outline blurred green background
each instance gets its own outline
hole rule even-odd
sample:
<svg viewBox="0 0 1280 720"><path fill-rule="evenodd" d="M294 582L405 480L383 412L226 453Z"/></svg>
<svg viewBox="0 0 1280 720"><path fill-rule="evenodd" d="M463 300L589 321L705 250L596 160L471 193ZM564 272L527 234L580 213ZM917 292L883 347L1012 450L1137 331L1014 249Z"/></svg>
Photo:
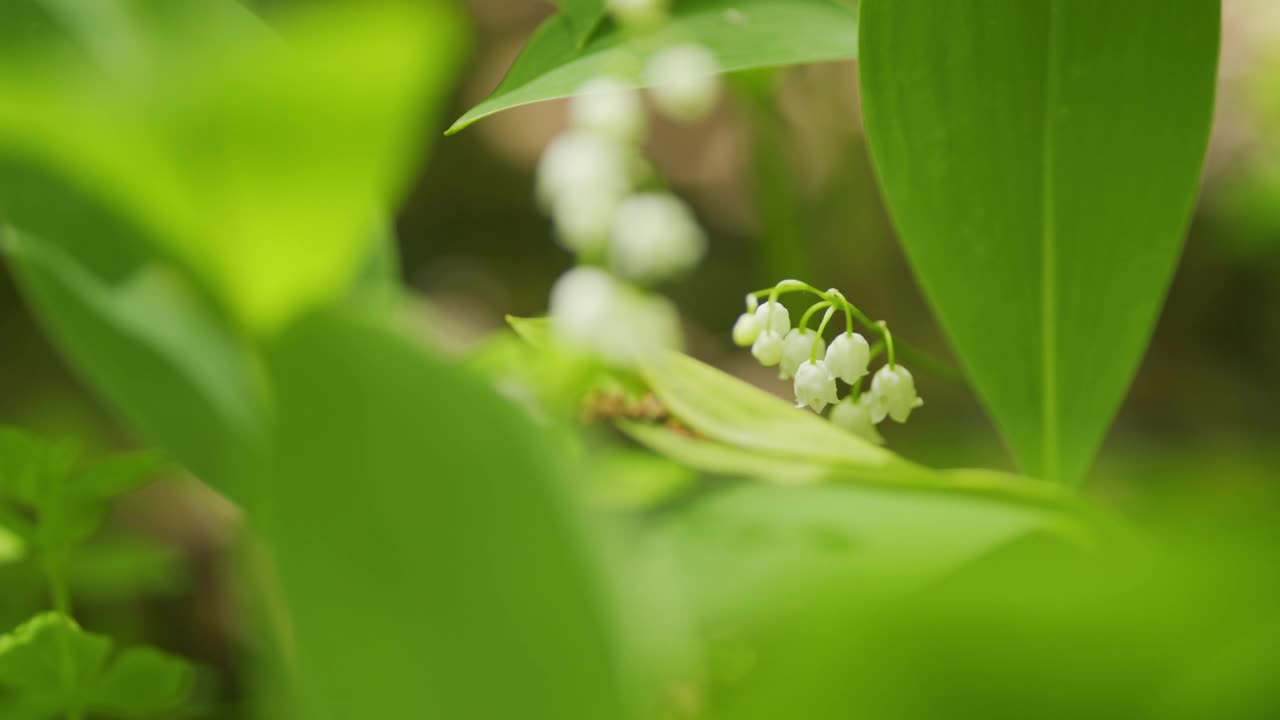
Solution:
<svg viewBox="0 0 1280 720"><path fill-rule="evenodd" d="M1142 513L1192 495L1200 507L1274 509L1280 471L1280 174L1280 5L1273 0L1224 0L1219 100L1199 208L1155 338L1091 477L1088 491L1123 509ZM673 188L691 201L711 236L710 253L698 271L669 290L684 315L691 353L782 396L790 389L729 342L729 329L746 291L798 276L820 287L836 286L876 316L888 319L899 336L946 357L947 347L910 273L877 193L859 124L855 65L836 63L738 77L723 105L705 122L689 128L657 120L649 150ZM533 205L533 168L544 145L565 126L565 103L550 102L504 112L435 145L419 160L415 188L397 217L405 281L425 298L423 324L460 355L503 326L504 315L541 315L552 282L573 260L552 242L549 224ZM114 545L102 545L102 579L85 578L85 623L147 638L228 673L230 695L237 692L234 667L244 629L234 610L237 600L231 569L239 512L194 481L175 479L130 496L113 519ZM70 374L23 308L7 273L0 273L0 422L79 439L92 450L128 445L129 439ZM921 373L917 382L929 405L910 426L886 432L892 450L931 466L1012 468L1010 458L972 392L961 382ZM539 0L469 0L472 54L434 134L488 94L550 6ZM12 626L30 609L30 600L0 592L0 627ZM0 587L21 587L20 583L0 565Z"/></svg>

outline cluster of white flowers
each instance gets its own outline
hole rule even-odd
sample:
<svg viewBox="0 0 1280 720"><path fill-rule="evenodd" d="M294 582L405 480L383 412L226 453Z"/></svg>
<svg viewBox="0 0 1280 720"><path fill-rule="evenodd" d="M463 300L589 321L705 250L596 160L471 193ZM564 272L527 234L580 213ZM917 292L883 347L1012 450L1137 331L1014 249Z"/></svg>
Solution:
<svg viewBox="0 0 1280 720"><path fill-rule="evenodd" d="M550 307L554 331L562 341L588 350L615 366L633 366L648 354L678 347L680 340L678 318L669 300L640 288L686 273L698 264L706 251L706 237L689 207L678 197L660 188L642 151L648 126L643 99L634 85L619 77L601 76L584 83L569 104L570 127L548 145L537 167L536 194L540 207L552 217L558 243L575 255L580 265L562 276L553 288ZM708 114L719 97L718 61L707 49L696 45L681 45L657 51L649 60L642 75L657 109L678 121L694 121ZM609 0L608 8L618 22L636 30L659 24L666 16L667 3L656 0Z"/></svg>
<svg viewBox="0 0 1280 720"><path fill-rule="evenodd" d="M734 324L732 334L736 345L750 348L755 358L766 367L778 366L781 379L793 379L797 407L809 407L820 414L831 405L830 419L839 426L873 443L882 444L883 439L876 428L886 417L900 423L906 422L914 409L923 405L923 400L917 395L913 376L906 367L896 362L892 336L884 322L873 323L836 289L823 291L796 280L785 280L774 287L750 294L746 299L747 309ZM797 291L812 293L820 298L802 317L796 327L792 327L789 311L778 300L779 295ZM828 344L823 336L830 320L837 312L845 314L846 328ZM864 391L862 385L872 360L882 349L887 351L889 361L872 375L869 388ZM874 348L863 335L852 330L855 319L882 339ZM809 319L818 312L826 310L817 331L808 327ZM839 397L838 379L851 389L842 401Z"/></svg>

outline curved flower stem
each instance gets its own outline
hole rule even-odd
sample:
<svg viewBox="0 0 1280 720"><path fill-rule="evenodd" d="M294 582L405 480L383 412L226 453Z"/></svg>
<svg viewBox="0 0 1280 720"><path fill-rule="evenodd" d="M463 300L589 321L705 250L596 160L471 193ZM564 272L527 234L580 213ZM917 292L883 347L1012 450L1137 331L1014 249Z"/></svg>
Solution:
<svg viewBox="0 0 1280 720"><path fill-rule="evenodd" d="M887 353L887 360L890 370L895 369L895 349L892 334L883 320L878 323L882 331Z"/></svg>
<svg viewBox="0 0 1280 720"><path fill-rule="evenodd" d="M808 309L802 316L797 327L801 330L807 329L809 320L818 311L832 306L833 304L828 301L824 301L815 304Z"/></svg>
<svg viewBox="0 0 1280 720"><path fill-rule="evenodd" d="M826 327L832 317L838 308L828 302L829 307L823 317L811 346L810 358L810 362L816 362L817 349L821 341Z"/></svg>

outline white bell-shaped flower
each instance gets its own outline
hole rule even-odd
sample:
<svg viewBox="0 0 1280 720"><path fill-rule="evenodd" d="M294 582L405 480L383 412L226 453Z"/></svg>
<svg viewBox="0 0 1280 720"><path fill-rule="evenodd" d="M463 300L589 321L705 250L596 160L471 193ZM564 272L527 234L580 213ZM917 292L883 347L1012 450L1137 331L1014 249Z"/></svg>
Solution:
<svg viewBox="0 0 1280 720"><path fill-rule="evenodd" d="M756 315L761 331L770 331L778 335L780 339L787 334L791 327L789 313L786 307L775 301L771 301L759 305L756 310Z"/></svg>
<svg viewBox="0 0 1280 720"><path fill-rule="evenodd" d="M557 199L568 196L610 197L615 205L632 189L631 174L627 155L619 145L591 132L570 130L556 137L545 149L539 161L536 174L536 193L539 204L546 210L554 211Z"/></svg>
<svg viewBox="0 0 1280 720"><path fill-rule="evenodd" d="M645 110L639 93L628 83L618 78L603 76L588 81L579 88L570 103L570 124L576 129L589 131L619 143L634 144L641 140L646 126Z"/></svg>
<svg viewBox="0 0 1280 720"><path fill-rule="evenodd" d="M747 347L752 345L760 334L760 325L754 313L749 312L740 315L733 326L732 335L734 343L740 347Z"/></svg>
<svg viewBox="0 0 1280 720"><path fill-rule="evenodd" d="M783 355L779 366L781 379L788 379L793 377L801 364L809 359L815 339L818 345L816 357L821 357L825 354L827 349L825 341L817 335L815 331L807 328L802 329L798 328L790 330L784 339Z"/></svg>
<svg viewBox="0 0 1280 720"><path fill-rule="evenodd" d="M639 292L630 288L624 288L613 321L604 333L597 351L600 356L613 366L628 368L636 367L645 360L658 357L666 352L680 349L682 337L678 310L670 300L659 295Z"/></svg>
<svg viewBox="0 0 1280 720"><path fill-rule="evenodd" d="M798 407L808 406L820 414L826 406L837 401L837 389L835 379L827 368L823 360L813 361L807 360L800 365L795 374L794 388Z"/></svg>
<svg viewBox="0 0 1280 720"><path fill-rule="evenodd" d="M593 259L603 257L622 199L611 188L597 187L559 194L553 201L551 212L559 244L579 256Z"/></svg>
<svg viewBox="0 0 1280 720"><path fill-rule="evenodd" d="M706 47L696 44L681 44L661 50L652 57L646 67L646 79L652 87L650 93L658 109L673 119L683 122L695 122L705 118L718 101L720 94L719 66L715 57Z"/></svg>
<svg viewBox="0 0 1280 720"><path fill-rule="evenodd" d="M594 267L580 266L567 271L557 281L551 291L549 307L553 334L564 343L579 348L590 348L595 347L602 334L607 331L617 314L621 299L621 286L608 272Z"/></svg>
<svg viewBox="0 0 1280 720"><path fill-rule="evenodd" d="M607 0L606 5L610 13L622 24L641 27L651 27L662 21L666 16L669 0Z"/></svg>
<svg viewBox="0 0 1280 720"><path fill-rule="evenodd" d="M751 353L765 367L771 367L779 364L782 358L784 344L782 335L772 330L762 330L752 345Z"/></svg>
<svg viewBox="0 0 1280 720"><path fill-rule="evenodd" d="M878 431L872 419L870 404L872 397L869 393L864 393L856 400L849 396L834 406L829 416L831 421L836 425L856 436L877 445L884 445L884 439Z"/></svg>
<svg viewBox="0 0 1280 720"><path fill-rule="evenodd" d="M887 416L899 423L904 423L908 420L912 410L923 405L923 400L917 395L912 374L900 364L893 367L886 366L877 371L872 379L870 390L872 397L870 404L873 422L879 423Z"/></svg>
<svg viewBox="0 0 1280 720"><path fill-rule="evenodd" d="M700 261L706 250L706 238L689 208L682 200L668 193L647 192L634 194L626 198L619 207L615 216L610 251L611 266L620 276L639 281L655 281L690 270Z"/></svg>
<svg viewBox="0 0 1280 720"><path fill-rule="evenodd" d="M870 360L870 348L866 339L859 333L844 332L834 339L826 350L825 359L828 367L834 375L847 383L852 384L867 374Z"/></svg>
<svg viewBox="0 0 1280 720"><path fill-rule="evenodd" d="M681 337L678 311L670 301L660 296L639 292L619 282L607 272L596 267L580 266L565 272L553 287L550 300L550 311L553 335L567 345L596 355L611 365L628 368L634 367L646 359L680 347Z"/></svg>

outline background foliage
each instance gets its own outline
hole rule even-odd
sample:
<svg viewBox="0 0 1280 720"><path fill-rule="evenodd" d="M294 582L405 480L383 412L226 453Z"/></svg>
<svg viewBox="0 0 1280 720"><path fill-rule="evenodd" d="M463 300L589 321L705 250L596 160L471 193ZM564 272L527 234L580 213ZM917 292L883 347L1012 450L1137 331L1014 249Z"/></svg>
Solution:
<svg viewBox="0 0 1280 720"><path fill-rule="evenodd" d="M0 199L7 284L0 305L0 419L86 448L7 433L0 455L0 619L0 715L18 717L75 716L628 718L1265 716L1280 706L1270 682L1280 658L1274 611L1277 321L1274 127L1279 62L1264 3L1226 2L1219 68L1215 3L919 2L676 1L672 22L653 35L629 35L602 18L599 3L566 2L561 17L535 2L340 4L201 2L73 4L22 0L0 10ZM705 124L656 127L651 150L670 185L692 199L713 236L708 263L676 287L693 352L625 378L555 352L534 320L503 331L505 314L541 315L552 278L567 264L531 205L531 163L564 118L559 99L599 71L634 74L649 48L684 38L708 44L731 71L732 94ZM919 374L928 411L874 449L752 386L776 386L730 354L727 329L746 290L791 274L844 289L919 343L967 371ZM585 387L655 395L683 433L643 418L582 420L577 399ZM162 447L182 469L155 470L153 455L100 456L133 443ZM512 378L554 399L532 415L509 390ZM1200 174L1216 73L1220 100L1206 169ZM1173 274L1197 187L1202 188L1181 268ZM1089 484L1084 495L1017 472ZM1090 471L1100 439L1117 411L1116 427Z"/></svg>

